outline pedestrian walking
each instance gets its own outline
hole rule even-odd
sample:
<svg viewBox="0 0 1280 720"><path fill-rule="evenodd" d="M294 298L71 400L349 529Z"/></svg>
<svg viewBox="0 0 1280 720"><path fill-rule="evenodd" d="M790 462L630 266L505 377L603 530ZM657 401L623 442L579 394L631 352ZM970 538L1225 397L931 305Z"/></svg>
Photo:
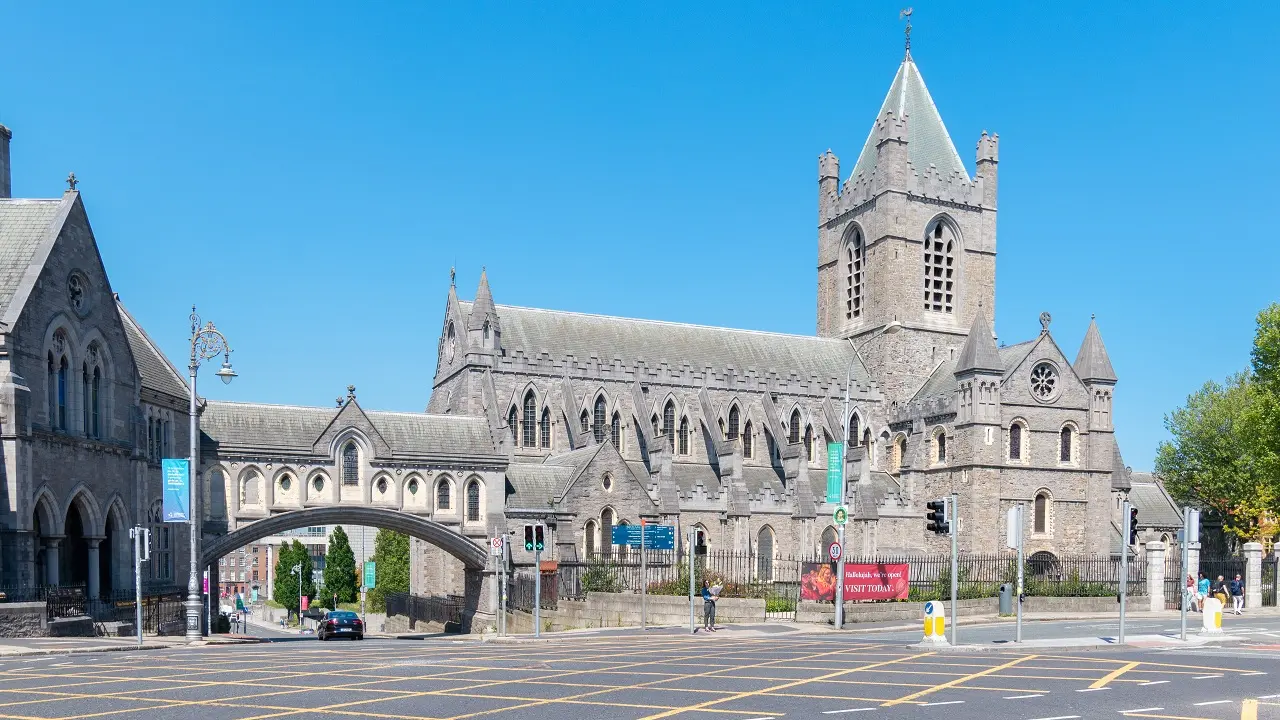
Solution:
<svg viewBox="0 0 1280 720"><path fill-rule="evenodd" d="M1208 577L1202 572L1200 572L1196 587L1197 595L1197 609L1202 612L1205 599L1209 596L1211 582Z"/></svg>
<svg viewBox="0 0 1280 720"><path fill-rule="evenodd" d="M1221 604L1224 612L1229 599L1229 590L1228 585L1223 576L1219 575L1214 585L1214 594Z"/></svg>
<svg viewBox="0 0 1280 720"><path fill-rule="evenodd" d="M1196 583L1194 577L1188 573L1186 580L1184 591L1184 605L1189 609L1193 611L1198 610L1197 603Z"/></svg>
<svg viewBox="0 0 1280 720"><path fill-rule="evenodd" d="M1230 582L1229 586L1230 594L1232 599L1234 614L1241 615L1244 602L1244 584L1240 574L1236 574L1235 578Z"/></svg>
<svg viewBox="0 0 1280 720"><path fill-rule="evenodd" d="M715 632L715 607L718 597L708 585L705 579L702 583L701 594L704 602L703 615L703 628L710 632Z"/></svg>

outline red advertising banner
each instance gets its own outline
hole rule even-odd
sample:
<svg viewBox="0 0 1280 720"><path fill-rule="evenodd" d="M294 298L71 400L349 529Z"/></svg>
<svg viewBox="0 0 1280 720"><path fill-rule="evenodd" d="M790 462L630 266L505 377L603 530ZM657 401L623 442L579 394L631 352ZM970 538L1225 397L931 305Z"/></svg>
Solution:
<svg viewBox="0 0 1280 720"><path fill-rule="evenodd" d="M907 600L909 591L909 564L904 563L882 564L851 564L845 564L844 591L844 600ZM800 599L831 602L835 601L836 575L834 563L805 563L802 567Z"/></svg>

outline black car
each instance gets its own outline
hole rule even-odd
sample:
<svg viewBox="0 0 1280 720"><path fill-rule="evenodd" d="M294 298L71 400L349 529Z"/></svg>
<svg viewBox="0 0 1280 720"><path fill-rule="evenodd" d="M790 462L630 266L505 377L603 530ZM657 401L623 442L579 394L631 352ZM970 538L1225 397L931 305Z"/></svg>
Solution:
<svg viewBox="0 0 1280 720"><path fill-rule="evenodd" d="M336 610L327 612L321 621L317 633L318 639L322 641L335 637L350 637L356 640L362 640L364 635L364 625L356 613L349 611Z"/></svg>

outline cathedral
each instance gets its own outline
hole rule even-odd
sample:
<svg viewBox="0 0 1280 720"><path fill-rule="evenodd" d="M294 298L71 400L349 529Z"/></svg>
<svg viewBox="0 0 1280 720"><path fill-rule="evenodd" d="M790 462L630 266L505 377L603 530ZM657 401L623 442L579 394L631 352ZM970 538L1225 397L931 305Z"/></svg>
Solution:
<svg viewBox="0 0 1280 720"><path fill-rule="evenodd" d="M485 273L469 302L450 287L440 331L439 357L428 413L485 416L508 463L504 512L509 529L538 518L552 525L558 558L590 556L610 543L610 526L650 520L696 530L698 543L711 549L766 555L815 556L837 536L826 488L829 443L845 442L846 553L867 555L949 550L949 539L926 531L925 502L957 494L961 551L995 552L1004 547L1006 509L1026 505L1026 553L1109 553L1119 548L1118 511L1130 481L1111 425L1115 375L1095 321L1073 359L1055 342L1048 313L1027 316L1029 340L998 346L994 333L999 138L983 132L976 142L975 175L970 178L908 49L851 170L842 176L840 159L828 149L818 160L816 336L800 336L499 305Z"/></svg>

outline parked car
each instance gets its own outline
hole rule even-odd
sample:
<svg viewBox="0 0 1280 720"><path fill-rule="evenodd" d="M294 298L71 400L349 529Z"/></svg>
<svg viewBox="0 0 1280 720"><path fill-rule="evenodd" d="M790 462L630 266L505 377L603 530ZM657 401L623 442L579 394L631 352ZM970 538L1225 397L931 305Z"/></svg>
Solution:
<svg viewBox="0 0 1280 720"><path fill-rule="evenodd" d="M317 634L318 639L323 641L335 637L350 637L356 640L362 640L364 636L364 625L356 613L351 611L335 610L326 613L320 622Z"/></svg>

